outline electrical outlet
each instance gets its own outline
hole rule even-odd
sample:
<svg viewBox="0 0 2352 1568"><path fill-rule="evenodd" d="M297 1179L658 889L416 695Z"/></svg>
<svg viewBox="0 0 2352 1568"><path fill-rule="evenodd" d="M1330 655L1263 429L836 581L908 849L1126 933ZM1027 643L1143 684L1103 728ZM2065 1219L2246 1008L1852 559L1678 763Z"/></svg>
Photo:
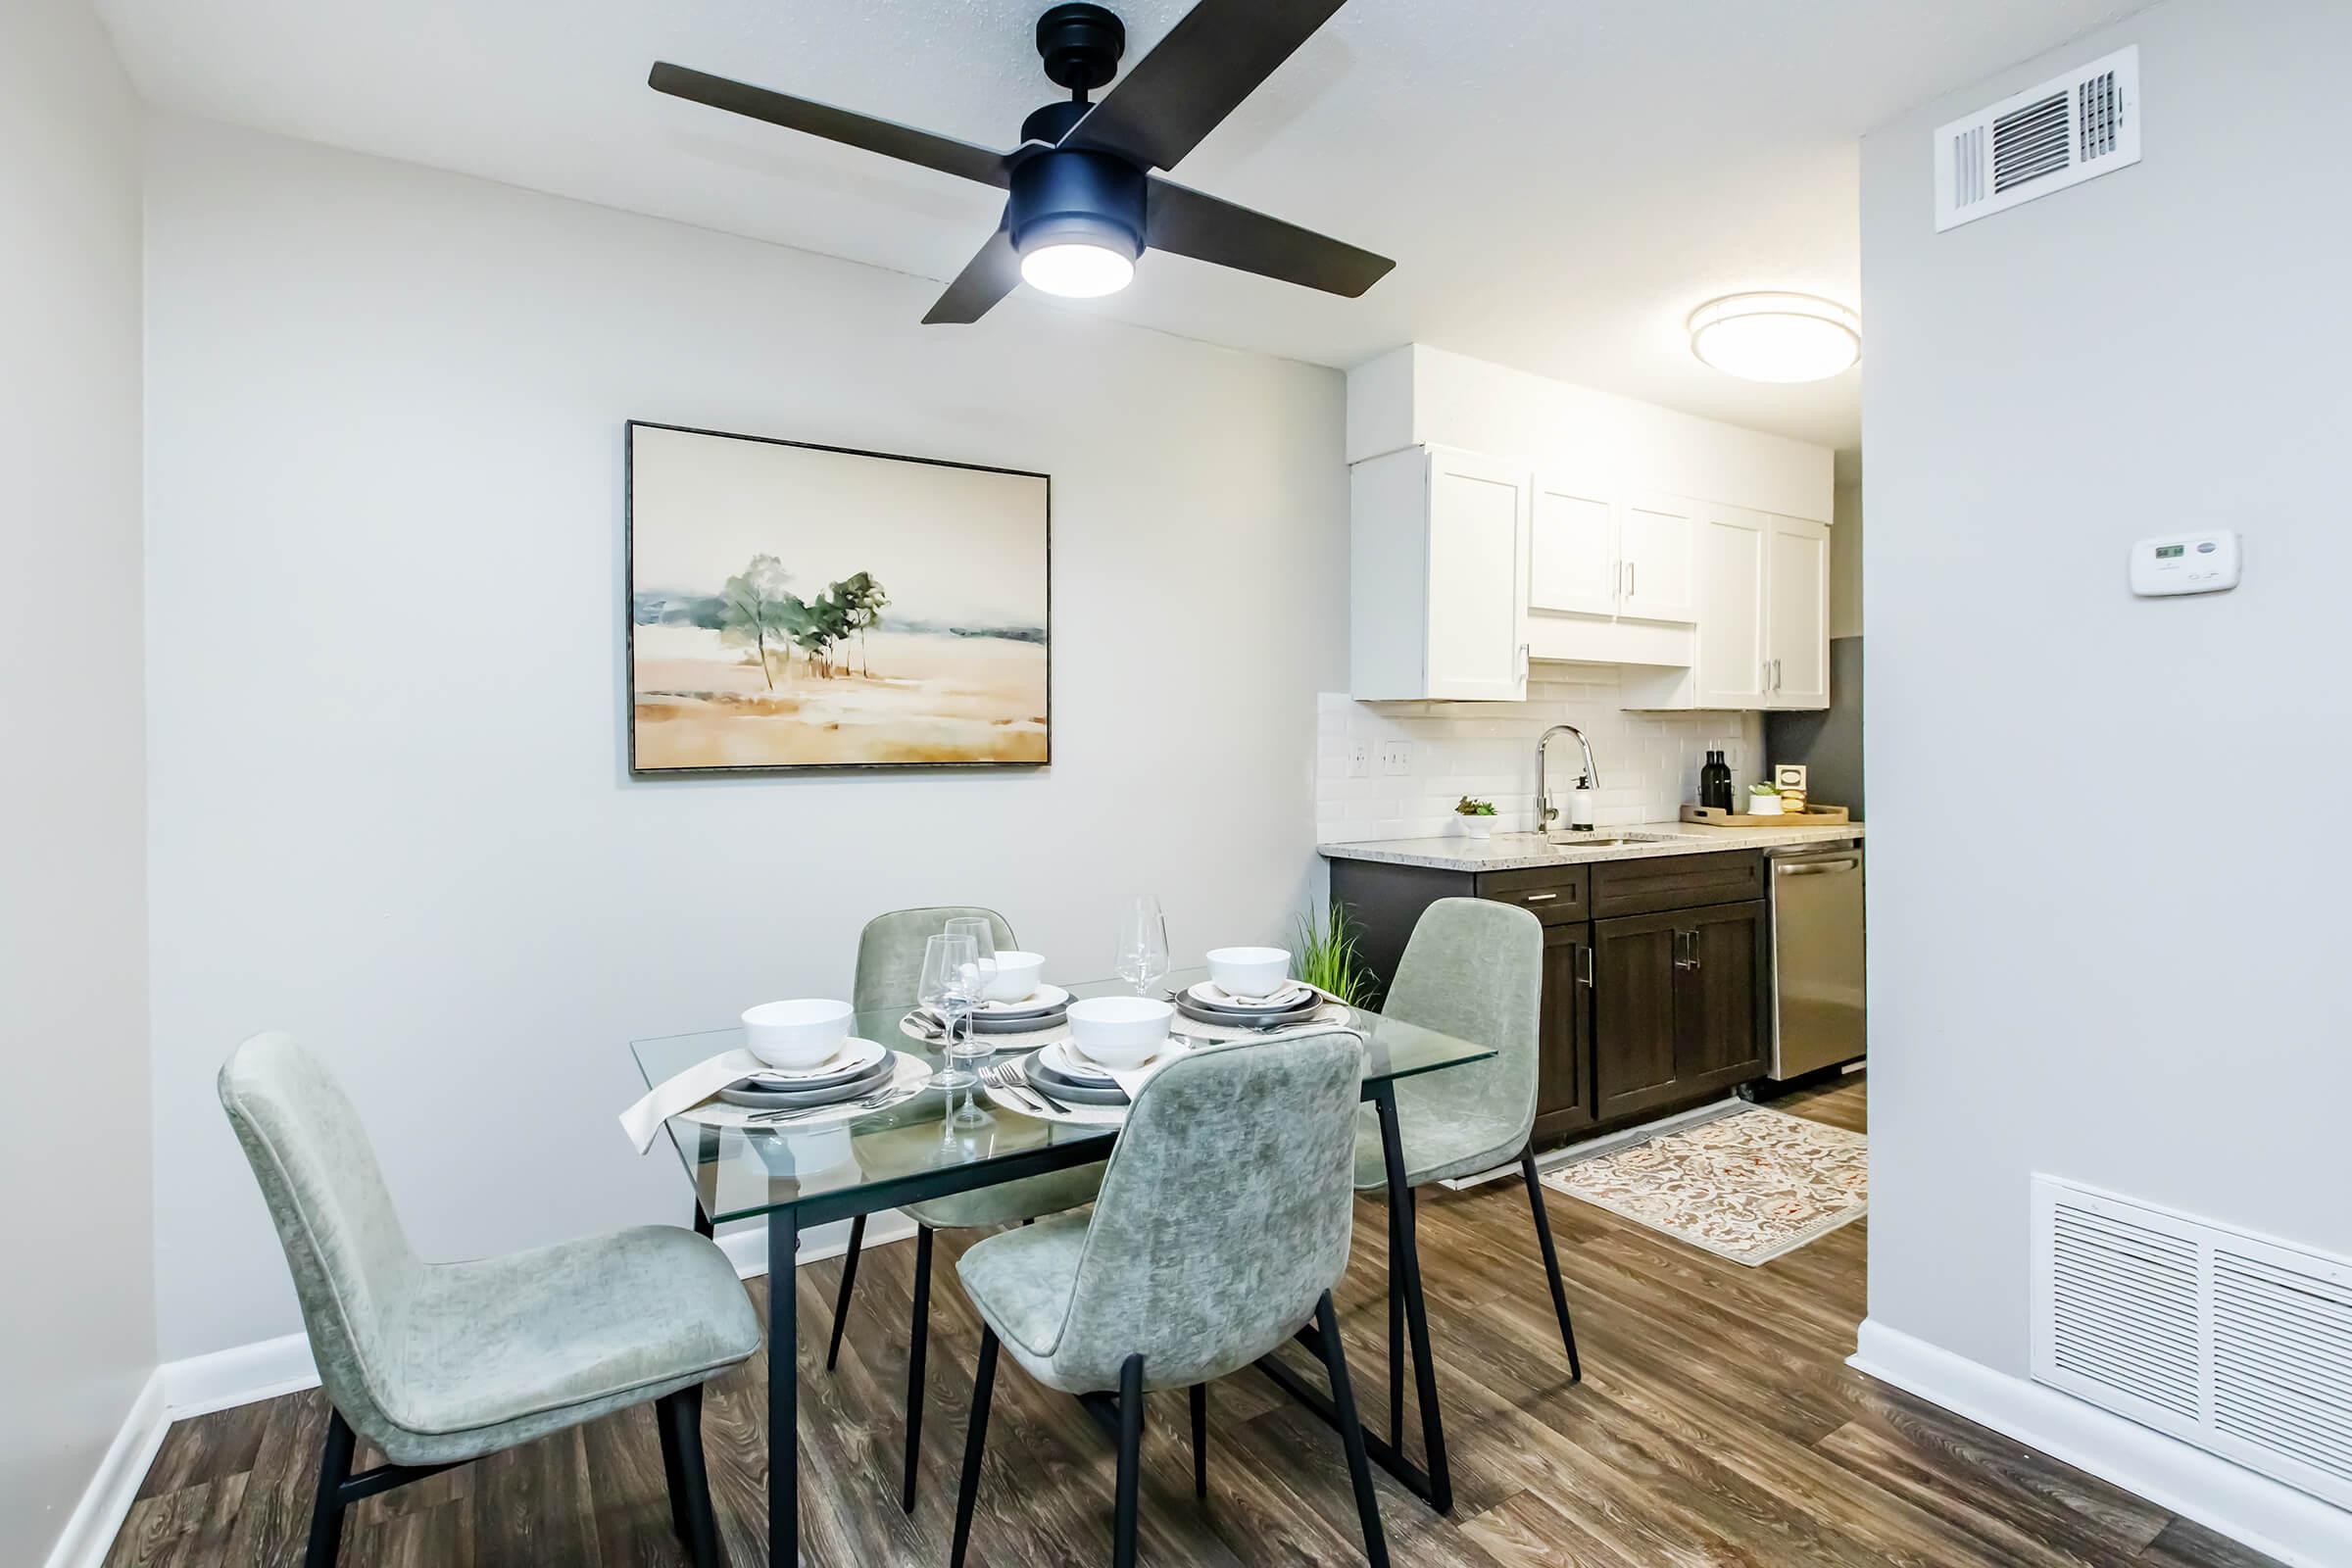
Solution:
<svg viewBox="0 0 2352 1568"><path fill-rule="evenodd" d="M1370 776L1370 745L1368 741L1359 739L1350 742L1348 756L1347 776L1350 778L1364 778Z"/></svg>
<svg viewBox="0 0 2352 1568"><path fill-rule="evenodd" d="M1381 771L1386 775L1403 775L1410 774L1413 749L1410 741L1392 740L1381 743L1380 751Z"/></svg>

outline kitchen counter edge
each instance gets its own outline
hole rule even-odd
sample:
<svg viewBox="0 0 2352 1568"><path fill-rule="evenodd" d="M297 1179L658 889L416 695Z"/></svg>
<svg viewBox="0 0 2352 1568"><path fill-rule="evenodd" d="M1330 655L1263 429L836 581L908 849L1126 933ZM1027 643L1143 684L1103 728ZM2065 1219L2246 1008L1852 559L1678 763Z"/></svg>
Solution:
<svg viewBox="0 0 2352 1568"><path fill-rule="evenodd" d="M1732 851L1831 844L1865 838L1865 823L1777 828L1697 827L1677 822L1640 824L1604 829L1605 833L1639 835L1655 841L1592 849L1550 844L1534 833L1498 834L1485 841L1451 836L1317 845L1317 852L1327 859L1345 859L1473 872L1512 870Z"/></svg>

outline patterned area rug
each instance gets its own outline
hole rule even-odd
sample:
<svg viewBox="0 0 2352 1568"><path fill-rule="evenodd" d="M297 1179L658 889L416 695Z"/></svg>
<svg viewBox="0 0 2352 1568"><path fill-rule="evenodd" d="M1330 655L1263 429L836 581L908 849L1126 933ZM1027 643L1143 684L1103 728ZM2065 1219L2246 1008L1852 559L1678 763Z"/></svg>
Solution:
<svg viewBox="0 0 2352 1568"><path fill-rule="evenodd" d="M1867 1137L1763 1107L1753 1107L1545 1171L1541 1178L1546 1186L1739 1263L1757 1266L1864 1215L1867 1209Z"/></svg>

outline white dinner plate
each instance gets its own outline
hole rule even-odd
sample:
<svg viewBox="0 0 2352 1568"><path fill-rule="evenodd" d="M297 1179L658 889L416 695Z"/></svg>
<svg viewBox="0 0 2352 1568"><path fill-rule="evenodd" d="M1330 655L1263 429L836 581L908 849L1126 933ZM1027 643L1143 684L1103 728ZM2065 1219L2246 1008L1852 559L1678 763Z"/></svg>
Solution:
<svg viewBox="0 0 2352 1568"><path fill-rule="evenodd" d="M1271 997L1264 999L1248 999L1235 996L1211 981L1200 981L1192 986L1187 993L1192 1000L1203 1006L1232 1011L1268 1012L1285 1010L1304 1004L1316 996L1313 989L1298 981L1288 982Z"/></svg>
<svg viewBox="0 0 2352 1568"><path fill-rule="evenodd" d="M1066 1005L1070 999L1068 991L1050 984L1042 984L1029 997L1015 1001L992 1001L981 1004L975 1010L986 1015L998 1017L1012 1017L1052 1011Z"/></svg>
<svg viewBox="0 0 2352 1568"><path fill-rule="evenodd" d="M1074 1082L1110 1084L1113 1080L1107 1069L1079 1054L1067 1041L1054 1041L1041 1048L1037 1055L1055 1072Z"/></svg>
<svg viewBox="0 0 2352 1568"><path fill-rule="evenodd" d="M854 1037L844 1042L840 1051L826 1060L807 1068L788 1069L761 1067L742 1081L756 1090L778 1091L804 1091L853 1079L869 1070L887 1054L886 1047L872 1041Z"/></svg>

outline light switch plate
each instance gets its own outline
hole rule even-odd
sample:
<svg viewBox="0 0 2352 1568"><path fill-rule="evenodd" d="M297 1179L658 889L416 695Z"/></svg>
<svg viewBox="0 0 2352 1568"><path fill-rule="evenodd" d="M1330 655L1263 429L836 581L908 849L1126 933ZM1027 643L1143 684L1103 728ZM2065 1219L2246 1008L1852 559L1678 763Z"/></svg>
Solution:
<svg viewBox="0 0 2352 1568"><path fill-rule="evenodd" d="M1370 743L1359 739L1351 742L1348 749L1347 773L1349 778L1364 778L1370 775Z"/></svg>
<svg viewBox="0 0 2352 1568"><path fill-rule="evenodd" d="M2233 529L2141 539L2131 548L2130 578L2132 593L2145 597L2182 595L2226 591L2238 585L2241 574L2241 554L2238 534Z"/></svg>
<svg viewBox="0 0 2352 1568"><path fill-rule="evenodd" d="M1412 743L1401 740L1391 740L1382 743L1380 749L1381 771L1386 775L1405 775L1411 772Z"/></svg>

